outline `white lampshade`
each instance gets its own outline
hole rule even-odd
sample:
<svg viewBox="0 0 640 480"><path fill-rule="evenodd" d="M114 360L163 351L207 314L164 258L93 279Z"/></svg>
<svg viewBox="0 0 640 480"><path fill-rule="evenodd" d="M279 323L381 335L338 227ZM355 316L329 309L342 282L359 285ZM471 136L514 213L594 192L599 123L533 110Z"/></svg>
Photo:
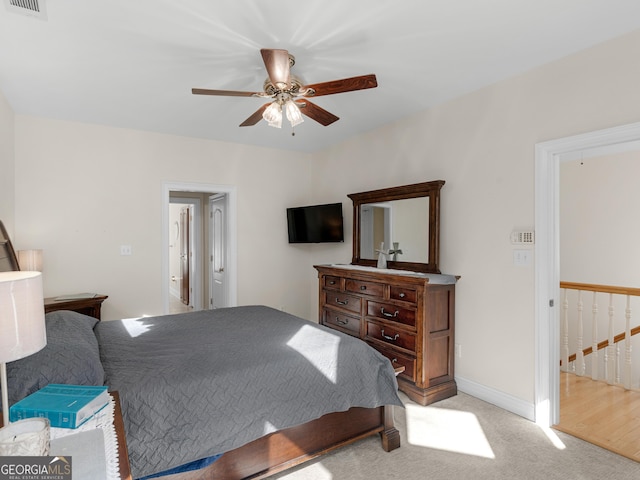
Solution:
<svg viewBox="0 0 640 480"><path fill-rule="evenodd" d="M276 101L274 101L266 108L262 115L264 120L268 122L268 125L277 128L281 128L282 122L282 113L280 104Z"/></svg>
<svg viewBox="0 0 640 480"><path fill-rule="evenodd" d="M294 101L290 100L285 103L285 108L287 117L293 128L304 121L300 109Z"/></svg>
<svg viewBox="0 0 640 480"><path fill-rule="evenodd" d="M17 252L18 262L21 270L26 271L35 271L42 272L42 267L43 261L42 250L37 249L35 250L20 250Z"/></svg>
<svg viewBox="0 0 640 480"><path fill-rule="evenodd" d="M9 410L6 363L26 357L41 350L46 344L46 330L44 318L44 310L42 276L40 272L28 271L12 271L8 272L0 272L0 383L2 398L3 422L5 426L9 426Z"/></svg>
<svg viewBox="0 0 640 480"><path fill-rule="evenodd" d="M42 349L46 344L46 332L44 318L44 311L42 277L41 272L25 271L13 271L9 272L0 272L0 362L5 363L17 360L30 355Z"/></svg>

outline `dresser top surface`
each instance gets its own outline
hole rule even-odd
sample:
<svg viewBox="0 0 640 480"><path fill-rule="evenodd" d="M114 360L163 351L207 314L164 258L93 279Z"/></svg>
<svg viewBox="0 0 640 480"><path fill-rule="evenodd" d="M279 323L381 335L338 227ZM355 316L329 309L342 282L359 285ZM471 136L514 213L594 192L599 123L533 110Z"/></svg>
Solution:
<svg viewBox="0 0 640 480"><path fill-rule="evenodd" d="M342 270L345 272L359 272L371 274L394 275L398 275L404 277L415 278L425 280L431 284L456 284L458 277L454 275L416 272L406 270L392 269L382 269L374 267L349 264L329 264L327 265L318 265L314 267L317 269L334 269L339 271Z"/></svg>

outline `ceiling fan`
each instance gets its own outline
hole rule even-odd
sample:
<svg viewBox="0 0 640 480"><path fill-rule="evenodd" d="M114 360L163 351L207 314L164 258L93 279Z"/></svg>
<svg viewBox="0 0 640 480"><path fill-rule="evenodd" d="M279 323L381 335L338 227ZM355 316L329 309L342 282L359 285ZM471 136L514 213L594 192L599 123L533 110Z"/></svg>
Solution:
<svg viewBox="0 0 640 480"><path fill-rule="evenodd" d="M302 115L306 116L325 126L332 124L340 118L309 101L309 97L322 96L377 87L376 75L372 74L325 82L305 85L301 80L290 72L291 67L295 64L295 58L287 50L279 49L261 49L261 54L268 76L264 83L263 92L253 92L222 90L216 90L193 88L192 93L198 95L230 96L268 98L273 100L263 105L239 126L253 126L263 119L271 126L281 129L283 112L293 127L304 121Z"/></svg>

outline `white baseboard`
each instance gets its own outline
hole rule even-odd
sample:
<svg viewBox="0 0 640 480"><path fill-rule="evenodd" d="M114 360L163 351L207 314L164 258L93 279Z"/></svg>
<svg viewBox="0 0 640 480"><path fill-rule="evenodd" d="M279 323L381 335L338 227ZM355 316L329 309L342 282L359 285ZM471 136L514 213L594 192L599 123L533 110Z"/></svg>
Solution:
<svg viewBox="0 0 640 480"><path fill-rule="evenodd" d="M486 386L461 377L456 376L455 378L457 385L459 391L477 398L497 406L532 421L535 421L535 413L534 404L492 388Z"/></svg>

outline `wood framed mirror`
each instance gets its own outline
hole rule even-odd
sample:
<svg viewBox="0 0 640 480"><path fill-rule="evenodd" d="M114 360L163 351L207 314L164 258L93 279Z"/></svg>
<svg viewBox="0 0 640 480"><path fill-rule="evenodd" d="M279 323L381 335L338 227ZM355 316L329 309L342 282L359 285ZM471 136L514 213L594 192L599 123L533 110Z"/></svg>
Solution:
<svg viewBox="0 0 640 480"><path fill-rule="evenodd" d="M429 273L441 273L439 269L440 203L440 192L445 180L432 181L365 192L348 194L353 203L353 246L352 265L376 266L379 249L392 252L387 256L387 268Z"/></svg>

